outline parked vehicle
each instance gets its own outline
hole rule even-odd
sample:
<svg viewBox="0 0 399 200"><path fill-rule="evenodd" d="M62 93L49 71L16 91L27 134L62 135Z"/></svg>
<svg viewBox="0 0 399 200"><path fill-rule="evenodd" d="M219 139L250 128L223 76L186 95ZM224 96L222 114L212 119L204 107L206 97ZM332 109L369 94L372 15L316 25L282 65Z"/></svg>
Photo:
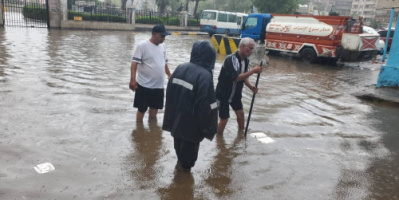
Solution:
<svg viewBox="0 0 399 200"><path fill-rule="evenodd" d="M378 50L378 54L382 55L384 51L385 43L385 42L381 37L377 46L376 46ZM379 34L374 28L367 26L363 26L363 33L373 34L375 35L379 35Z"/></svg>
<svg viewBox="0 0 399 200"><path fill-rule="evenodd" d="M347 16L324 16L302 15L263 14L249 14L242 27L241 37L250 37L256 40L261 40L265 39L265 49L272 52L286 52L299 54L304 61L311 62L315 62L319 57L332 58L336 60L340 58L349 61L355 61L366 58L371 58L372 55L377 53L380 37L380 35L363 33L362 26L362 22L361 18L357 19Z"/></svg>
<svg viewBox="0 0 399 200"><path fill-rule="evenodd" d="M231 12L214 10L204 10L201 15L200 24L200 31L202 32L206 32L211 36L214 34L225 34L229 36L230 35L240 35L241 33L241 28L243 23L245 19L248 14L235 12Z"/></svg>
<svg viewBox="0 0 399 200"><path fill-rule="evenodd" d="M391 46L395 30L395 28L391 28L390 36L388 41L387 50L388 51L389 51ZM387 36L388 30L382 30L378 31L378 32L381 38L384 42L386 42L386 38Z"/></svg>

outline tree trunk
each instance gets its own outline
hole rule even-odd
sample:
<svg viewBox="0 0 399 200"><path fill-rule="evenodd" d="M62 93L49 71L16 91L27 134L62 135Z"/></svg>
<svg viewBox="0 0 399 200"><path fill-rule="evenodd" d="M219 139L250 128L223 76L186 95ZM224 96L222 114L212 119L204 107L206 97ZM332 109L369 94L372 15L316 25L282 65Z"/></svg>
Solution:
<svg viewBox="0 0 399 200"><path fill-rule="evenodd" d="M124 13L126 10L126 6L127 0L121 0L121 9Z"/></svg>
<svg viewBox="0 0 399 200"><path fill-rule="evenodd" d="M166 1L164 0L159 0L158 3L159 12L159 16L163 16L166 8Z"/></svg>
<svg viewBox="0 0 399 200"><path fill-rule="evenodd" d="M186 3L185 7L185 11L189 12L188 11L188 7L189 3L190 0L187 0Z"/></svg>
<svg viewBox="0 0 399 200"><path fill-rule="evenodd" d="M195 6L193 14L194 17L197 18L197 7L198 9L199 0L195 0Z"/></svg>

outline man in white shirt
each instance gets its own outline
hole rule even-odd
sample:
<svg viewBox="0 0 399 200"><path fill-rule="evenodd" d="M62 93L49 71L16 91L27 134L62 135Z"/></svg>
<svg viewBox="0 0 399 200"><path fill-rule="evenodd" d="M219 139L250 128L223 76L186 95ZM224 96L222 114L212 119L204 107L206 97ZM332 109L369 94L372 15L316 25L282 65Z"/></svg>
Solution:
<svg viewBox="0 0 399 200"><path fill-rule="evenodd" d="M144 114L149 107L149 118L155 118L159 109L163 109L165 73L170 78L170 72L167 63L166 52L166 48L163 43L167 35L171 34L165 30L164 25L155 25L152 30L152 34L151 38L140 43L134 51L131 66L131 77L129 85L130 89L135 92L134 107L138 109L136 116L136 121L139 122L143 121Z"/></svg>

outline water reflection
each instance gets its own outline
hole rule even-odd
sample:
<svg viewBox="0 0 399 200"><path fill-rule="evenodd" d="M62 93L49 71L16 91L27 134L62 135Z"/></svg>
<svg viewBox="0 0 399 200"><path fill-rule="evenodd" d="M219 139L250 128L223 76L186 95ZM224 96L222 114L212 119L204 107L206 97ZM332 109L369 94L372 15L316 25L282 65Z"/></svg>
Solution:
<svg viewBox="0 0 399 200"><path fill-rule="evenodd" d="M234 176L234 169L232 169L233 160L237 157L242 153L243 153L241 148L238 147L240 143L244 137L243 131L239 130L236 137L231 145L226 144L225 139L223 134L217 134L215 138L216 138L217 148L219 151L217 155L213 158L213 162L210 167L209 177L205 180L208 184L214 188L214 191L218 197L227 196L231 196L234 192L238 192L236 188L230 188L230 185Z"/></svg>
<svg viewBox="0 0 399 200"><path fill-rule="evenodd" d="M183 170L180 165L181 164L176 164L173 177L172 182L168 187L159 189L158 192L160 195L162 200L190 200L195 199L194 196L194 178L191 172L183 171Z"/></svg>
<svg viewBox="0 0 399 200"><path fill-rule="evenodd" d="M0 29L0 82L6 82L6 75L5 71L8 54L7 53L5 46L6 45L4 41L5 41L4 33L4 29Z"/></svg>
<svg viewBox="0 0 399 200"><path fill-rule="evenodd" d="M399 130L399 116L396 114L399 110L397 107L379 105L379 107L375 107L374 113L370 113L370 117L380 121L374 125L384 133L381 140L377 144L373 143L367 143L363 145L370 149L374 156L370 159L371 163L366 171L370 180L369 188L370 192L369 197L371 199L399 199L399 147L398 143L399 139L399 135L397 130ZM389 153L381 154L380 152L381 145L388 149Z"/></svg>
<svg viewBox="0 0 399 200"><path fill-rule="evenodd" d="M134 145L134 152L129 158L132 169L130 174L140 189L149 189L153 188L158 185L157 179L159 178L159 174L162 169L162 166L156 164L161 156L162 142L162 132L161 128L157 123L157 119L153 119L148 121L148 125L149 129L145 128L143 123L136 123L136 129L132 131L132 145Z"/></svg>
<svg viewBox="0 0 399 200"><path fill-rule="evenodd" d="M13 29L0 27L0 134L2 138L1 148L6 149L18 142L28 151L33 152L34 156L11 157L0 164L22 170L8 170L0 184L9 199L18 199L20 194L36 190L32 180L32 168L25 165L29 163L38 164L36 158L47 158L51 161L57 161L56 172L47 177L50 182L39 182L49 191L63 191L59 183L51 181L61 180L79 188L94 188L97 193L107 194L111 191L126 196L146 196L140 199L178 199L182 196L192 199L264 199L321 199L333 193L337 199L361 199L365 197L372 199L398 199L398 177L398 109L377 107L359 100L351 94L368 85L372 85L377 80L378 71L353 67L310 65L282 56L270 57L270 67L261 74L260 89L254 105L249 132L263 132L277 141L272 145L261 144L252 138L247 138L255 145L243 150L241 138L235 136L237 131L234 115L226 128L228 135L216 137L214 141L202 143L198 164L192 173L183 174L173 169L176 159L173 152L173 140L169 133L162 138L161 121L139 124L132 130L125 130L134 123L133 94L128 88L131 57L135 44L150 37L150 32L80 31L48 29ZM189 61L192 44L197 40L203 39L208 40L208 36L167 36L166 42L171 71L179 64ZM71 189L63 194L81 196L85 199L104 199L83 189ZM48 148L53 152L70 155L76 150L82 158L71 163L69 159L60 159L58 154L49 155ZM71 175L80 170L80 163L86 163L88 157L90 161L90 168L85 164L82 179L86 180L85 186ZM243 100L244 108L247 114L253 93L244 88ZM216 82L224 56L218 56L214 76ZM116 164L100 165L90 159L92 155L102 155L102 162ZM55 197L48 193L41 193L43 199ZM48 133L61 133L53 137L42 137ZM250 81L255 83L256 75ZM54 131L59 129L68 131L64 132ZM82 142L64 142L76 140Z"/></svg>

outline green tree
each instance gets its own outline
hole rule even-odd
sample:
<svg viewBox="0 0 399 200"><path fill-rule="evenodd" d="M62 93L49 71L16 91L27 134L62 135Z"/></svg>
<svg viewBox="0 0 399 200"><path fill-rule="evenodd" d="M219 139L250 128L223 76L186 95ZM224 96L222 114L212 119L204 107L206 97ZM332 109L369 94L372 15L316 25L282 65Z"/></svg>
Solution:
<svg viewBox="0 0 399 200"><path fill-rule="evenodd" d="M121 9L124 13L126 10L126 6L127 0L121 0ZM131 0L133 1L135 0Z"/></svg>
<svg viewBox="0 0 399 200"><path fill-rule="evenodd" d="M75 3L75 0L68 0L67 3L67 8L70 10L72 10L72 5L76 4Z"/></svg>
<svg viewBox="0 0 399 200"><path fill-rule="evenodd" d="M234 12L244 12L248 13L250 10L250 6L252 5L252 1L250 0L215 0L215 3L214 3L217 10L220 10Z"/></svg>
<svg viewBox="0 0 399 200"><path fill-rule="evenodd" d="M375 29L379 29L381 24L382 24L381 21L373 18L372 20L371 18L370 26Z"/></svg>
<svg viewBox="0 0 399 200"><path fill-rule="evenodd" d="M236 12L240 12L249 13L251 9L252 1L253 0L216 0L212 1L208 0L204 0L206 1L200 3L197 10L198 16L199 16L202 11L208 9L220 10L225 11Z"/></svg>
<svg viewBox="0 0 399 200"><path fill-rule="evenodd" d="M181 8L183 4L182 4L181 0L169 0L168 8L172 13L176 13L181 11L177 9Z"/></svg>
<svg viewBox="0 0 399 200"><path fill-rule="evenodd" d="M268 13L287 14L291 14L295 12L297 10L298 6L298 0L253 0L253 2L254 6L258 8L259 12L264 13Z"/></svg>
<svg viewBox="0 0 399 200"><path fill-rule="evenodd" d="M159 11L159 12L161 16L164 15L166 7L169 3L169 1L167 0L156 0L156 4L158 5Z"/></svg>
<svg viewBox="0 0 399 200"><path fill-rule="evenodd" d="M204 0L191 0L195 2L195 5L193 15L196 16L197 16L197 11L199 3L199 1L206 1Z"/></svg>

